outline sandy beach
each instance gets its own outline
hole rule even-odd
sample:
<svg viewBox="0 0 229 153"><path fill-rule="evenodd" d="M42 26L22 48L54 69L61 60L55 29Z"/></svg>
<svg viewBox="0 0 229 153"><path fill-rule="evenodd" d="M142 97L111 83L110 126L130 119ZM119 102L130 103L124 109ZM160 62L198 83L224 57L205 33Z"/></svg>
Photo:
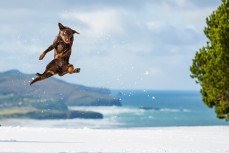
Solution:
<svg viewBox="0 0 229 153"><path fill-rule="evenodd" d="M150 128L128 129L76 129L54 128L9 127L0 127L0 152L66 152L111 152L150 153L223 153L229 152L229 126L206 126L204 127L162 127Z"/></svg>

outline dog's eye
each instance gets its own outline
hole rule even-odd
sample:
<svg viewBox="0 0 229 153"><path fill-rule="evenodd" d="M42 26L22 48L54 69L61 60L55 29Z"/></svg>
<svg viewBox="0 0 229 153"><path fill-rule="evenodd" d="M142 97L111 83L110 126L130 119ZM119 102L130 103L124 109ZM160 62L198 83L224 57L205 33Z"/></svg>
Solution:
<svg viewBox="0 0 229 153"><path fill-rule="evenodd" d="M67 34L65 30L63 34L66 35Z"/></svg>

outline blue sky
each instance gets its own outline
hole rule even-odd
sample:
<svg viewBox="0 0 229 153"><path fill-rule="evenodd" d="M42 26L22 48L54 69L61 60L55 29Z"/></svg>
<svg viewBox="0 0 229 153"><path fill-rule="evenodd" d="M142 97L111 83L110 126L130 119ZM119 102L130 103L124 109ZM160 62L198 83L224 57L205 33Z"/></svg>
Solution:
<svg viewBox="0 0 229 153"><path fill-rule="evenodd" d="M57 24L59 22L81 33L76 35L70 62L77 67L82 68L80 73L57 78L73 83L81 84L89 86L104 87L115 89L135 89L198 90L199 86L189 77L190 73L189 68L196 51L206 43L206 39L203 31L205 24L205 19L220 5L221 1L191 0L163 0L159 1L153 0L132 0L128 1L118 0L114 1L108 0L100 0L96 1L90 0L70 0L66 1L60 0L35 0L27 1L8 0L6 1L0 1L0 21L1 35L0 42L1 46L0 51L2 55L0 62L0 70L5 71L11 69L17 69L25 73L30 73L43 72L46 66L53 58L53 52L48 53L42 61L38 60L39 55L52 43L59 30Z"/></svg>

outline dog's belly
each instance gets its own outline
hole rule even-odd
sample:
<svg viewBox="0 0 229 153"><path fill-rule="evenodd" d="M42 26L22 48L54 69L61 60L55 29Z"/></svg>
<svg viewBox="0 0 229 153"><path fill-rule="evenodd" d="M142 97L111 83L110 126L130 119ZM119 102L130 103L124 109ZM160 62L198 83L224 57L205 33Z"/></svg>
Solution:
<svg viewBox="0 0 229 153"><path fill-rule="evenodd" d="M56 63L56 67L61 68L59 67L64 67L62 66L67 64L66 63L65 61L61 59L57 59L55 65Z"/></svg>

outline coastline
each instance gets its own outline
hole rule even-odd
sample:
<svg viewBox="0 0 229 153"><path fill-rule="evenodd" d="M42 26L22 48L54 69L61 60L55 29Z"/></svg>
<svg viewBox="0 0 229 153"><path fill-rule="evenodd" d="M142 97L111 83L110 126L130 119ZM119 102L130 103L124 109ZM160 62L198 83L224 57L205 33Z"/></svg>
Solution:
<svg viewBox="0 0 229 153"><path fill-rule="evenodd" d="M192 153L196 152L219 153L229 152L229 148L228 144L229 140L229 126L192 126L188 127L162 127L142 128L120 129L77 129L55 128L42 128L20 127L0 127L0 152L72 152L141 152L153 152L162 153L166 152L179 153Z"/></svg>

